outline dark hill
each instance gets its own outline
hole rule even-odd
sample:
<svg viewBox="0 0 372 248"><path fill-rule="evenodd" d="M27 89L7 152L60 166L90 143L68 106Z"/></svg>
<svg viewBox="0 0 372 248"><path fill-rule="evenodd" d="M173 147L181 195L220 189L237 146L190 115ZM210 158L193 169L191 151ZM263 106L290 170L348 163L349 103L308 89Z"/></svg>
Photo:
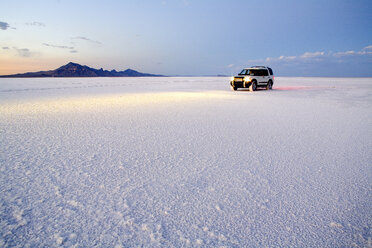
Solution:
<svg viewBox="0 0 372 248"><path fill-rule="evenodd" d="M29 72L21 74L5 75L0 77L16 77L14 78L20 77L24 78L31 77L147 77L162 76L158 75L143 73L130 69L122 71L111 70L111 71L100 69L96 69L83 65L85 66L75 63L71 62L54 70L46 71L33 72Z"/></svg>

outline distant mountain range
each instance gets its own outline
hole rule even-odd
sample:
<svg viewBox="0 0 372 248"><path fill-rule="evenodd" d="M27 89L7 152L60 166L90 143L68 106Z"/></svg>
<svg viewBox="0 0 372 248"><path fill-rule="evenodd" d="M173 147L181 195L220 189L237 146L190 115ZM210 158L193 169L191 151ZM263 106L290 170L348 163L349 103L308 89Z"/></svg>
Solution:
<svg viewBox="0 0 372 248"><path fill-rule="evenodd" d="M130 69L122 71L111 70L111 71L100 69L96 69L83 65L85 66L75 63L71 62L58 68L54 70L34 72L29 72L21 74L5 75L0 76L0 77L17 78L40 77L150 77L163 76L161 75L157 75L153 74L143 73Z"/></svg>

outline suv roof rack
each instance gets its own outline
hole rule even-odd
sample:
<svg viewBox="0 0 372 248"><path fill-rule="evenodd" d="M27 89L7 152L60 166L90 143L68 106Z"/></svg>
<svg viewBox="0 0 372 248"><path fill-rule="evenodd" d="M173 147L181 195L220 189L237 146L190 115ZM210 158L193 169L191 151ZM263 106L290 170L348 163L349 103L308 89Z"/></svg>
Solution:
<svg viewBox="0 0 372 248"><path fill-rule="evenodd" d="M268 68L265 66L251 66L251 68Z"/></svg>

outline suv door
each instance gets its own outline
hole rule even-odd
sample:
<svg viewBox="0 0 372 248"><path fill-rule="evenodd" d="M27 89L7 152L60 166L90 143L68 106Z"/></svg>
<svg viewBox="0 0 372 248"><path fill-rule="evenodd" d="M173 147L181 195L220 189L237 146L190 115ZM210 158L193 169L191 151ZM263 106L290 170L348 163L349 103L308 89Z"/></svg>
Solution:
<svg viewBox="0 0 372 248"><path fill-rule="evenodd" d="M264 76L265 74L264 69L259 69L258 72L257 80L259 85L265 84L265 76Z"/></svg>
<svg viewBox="0 0 372 248"><path fill-rule="evenodd" d="M269 71L266 69L262 69L262 76L263 74L262 80L262 84L267 84L269 80Z"/></svg>

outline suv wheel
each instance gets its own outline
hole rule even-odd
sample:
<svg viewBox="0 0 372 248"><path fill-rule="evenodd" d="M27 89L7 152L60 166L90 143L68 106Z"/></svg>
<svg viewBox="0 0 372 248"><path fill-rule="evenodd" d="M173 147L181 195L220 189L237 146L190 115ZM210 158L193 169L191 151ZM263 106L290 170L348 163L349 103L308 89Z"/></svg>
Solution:
<svg viewBox="0 0 372 248"><path fill-rule="evenodd" d="M272 88L272 81L270 80L267 85L266 88L266 90L271 90Z"/></svg>
<svg viewBox="0 0 372 248"><path fill-rule="evenodd" d="M237 89L237 87L233 86L231 87L233 91L236 91Z"/></svg>
<svg viewBox="0 0 372 248"><path fill-rule="evenodd" d="M254 80L249 87L249 91L255 91L257 87L256 83Z"/></svg>

